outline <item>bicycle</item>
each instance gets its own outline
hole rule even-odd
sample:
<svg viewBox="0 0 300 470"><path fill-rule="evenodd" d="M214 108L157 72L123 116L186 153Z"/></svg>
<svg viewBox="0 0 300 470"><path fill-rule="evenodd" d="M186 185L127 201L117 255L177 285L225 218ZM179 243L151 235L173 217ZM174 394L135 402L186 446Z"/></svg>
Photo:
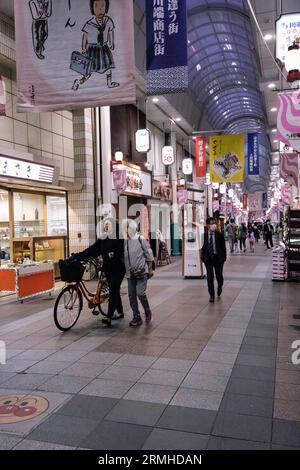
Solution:
<svg viewBox="0 0 300 470"><path fill-rule="evenodd" d="M85 269L83 276L83 280L86 281L94 280L98 278L101 270L102 265L102 261L98 258L90 258L85 261L86 264Z"/></svg>
<svg viewBox="0 0 300 470"><path fill-rule="evenodd" d="M61 274L61 278L67 284L60 292L56 300L54 308L54 321L57 328L62 331L67 331L74 327L78 320L83 307L83 297L88 301L88 308L92 310L93 315L97 315L101 314L107 316L108 311L109 293L109 286L104 271L101 269L99 273L98 281L95 293L90 292L86 286L83 277L86 266L86 262L72 261L66 261L60 260L59 265Z"/></svg>

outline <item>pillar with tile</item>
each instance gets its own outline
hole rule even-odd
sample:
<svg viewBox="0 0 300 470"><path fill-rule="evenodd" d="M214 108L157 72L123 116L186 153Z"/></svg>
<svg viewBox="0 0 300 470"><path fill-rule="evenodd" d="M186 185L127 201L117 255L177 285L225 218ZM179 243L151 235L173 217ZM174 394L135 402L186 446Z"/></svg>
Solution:
<svg viewBox="0 0 300 470"><path fill-rule="evenodd" d="M93 145L92 128L92 114L91 109L73 111L74 139L75 184L81 189L70 191L68 200L69 220L69 243L70 253L82 251L90 245L95 242L96 237L95 216L95 194L94 171Z"/></svg>

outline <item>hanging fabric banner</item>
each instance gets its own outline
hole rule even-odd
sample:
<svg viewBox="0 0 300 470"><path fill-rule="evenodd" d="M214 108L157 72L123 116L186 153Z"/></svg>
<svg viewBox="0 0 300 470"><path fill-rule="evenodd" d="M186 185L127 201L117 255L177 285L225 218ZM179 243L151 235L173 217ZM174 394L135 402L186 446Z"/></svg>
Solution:
<svg viewBox="0 0 300 470"><path fill-rule="evenodd" d="M287 185L282 186L281 191L281 198L282 202L286 205L291 205L292 201L292 189L290 185L286 184Z"/></svg>
<svg viewBox="0 0 300 470"><path fill-rule="evenodd" d="M146 5L147 43L147 94L152 95L183 92L188 88L187 45L187 23L186 0L147 0Z"/></svg>
<svg viewBox="0 0 300 470"><path fill-rule="evenodd" d="M300 151L300 91L296 91L292 93L284 93L278 94L277 103L278 110L277 123L277 138L283 143L297 151Z"/></svg>
<svg viewBox="0 0 300 470"><path fill-rule="evenodd" d="M248 198L247 194L243 194L242 202L243 206L243 209L247 209L248 205Z"/></svg>
<svg viewBox="0 0 300 470"><path fill-rule="evenodd" d="M236 183L244 181L244 137L242 133L237 135L232 135L214 136L210 137L210 168L211 182L234 182Z"/></svg>
<svg viewBox="0 0 300 470"><path fill-rule="evenodd" d="M266 193L262 193L262 209L264 210L268 209L268 194Z"/></svg>
<svg viewBox="0 0 300 470"><path fill-rule="evenodd" d="M196 137L196 142L195 140L196 148L196 177L201 178L206 176L206 137L204 136L202 137Z"/></svg>
<svg viewBox="0 0 300 470"><path fill-rule="evenodd" d="M248 201L249 211L252 212L261 211L262 209L262 194L261 192L258 192L254 193L250 193L248 196Z"/></svg>
<svg viewBox="0 0 300 470"><path fill-rule="evenodd" d="M6 100L5 87L5 83L3 78L0 74L0 116L5 116L6 114L5 110Z"/></svg>
<svg viewBox="0 0 300 470"><path fill-rule="evenodd" d="M180 189L182 190L178 190L177 195L177 200L179 205L183 204L187 204L188 200L188 191L184 189Z"/></svg>
<svg viewBox="0 0 300 470"><path fill-rule="evenodd" d="M132 103L136 102L134 43L133 0L115 0L110 2L106 0L88 2L80 0L33 0L29 1L15 0L15 9L18 97L17 112L35 112L61 110Z"/></svg>
<svg viewBox="0 0 300 470"><path fill-rule="evenodd" d="M248 134L248 174L249 176L254 175L259 175L259 134L257 133L252 133Z"/></svg>
<svg viewBox="0 0 300 470"><path fill-rule="evenodd" d="M280 156L280 177L286 181L288 183L297 187L298 185L298 176L300 168L298 168L298 154L296 153L286 153L288 154L281 153Z"/></svg>

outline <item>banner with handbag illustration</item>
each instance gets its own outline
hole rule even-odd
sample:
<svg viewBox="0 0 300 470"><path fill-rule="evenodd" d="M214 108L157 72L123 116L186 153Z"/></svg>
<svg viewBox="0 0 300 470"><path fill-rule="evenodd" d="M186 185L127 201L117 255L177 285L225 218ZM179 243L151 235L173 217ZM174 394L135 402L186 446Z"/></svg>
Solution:
<svg viewBox="0 0 300 470"><path fill-rule="evenodd" d="M233 135L210 136L210 170L211 182L214 183L230 182L235 183L244 181L244 134L239 134Z"/></svg>
<svg viewBox="0 0 300 470"><path fill-rule="evenodd" d="M117 105L136 102L134 42L134 17L132 0L93 0L85 2L81 0L14 0L15 10L17 65L18 99L17 112L39 112L91 107Z"/></svg>

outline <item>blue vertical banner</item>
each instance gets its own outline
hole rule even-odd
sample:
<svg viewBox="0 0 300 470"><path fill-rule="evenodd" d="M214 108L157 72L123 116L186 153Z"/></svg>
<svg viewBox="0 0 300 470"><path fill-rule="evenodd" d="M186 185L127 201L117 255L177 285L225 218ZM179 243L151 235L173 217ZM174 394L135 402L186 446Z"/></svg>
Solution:
<svg viewBox="0 0 300 470"><path fill-rule="evenodd" d="M252 133L248 134L248 175L259 175L259 134L257 133Z"/></svg>
<svg viewBox="0 0 300 470"><path fill-rule="evenodd" d="M268 208L268 195L267 193L263 193L262 196L262 206L263 210L267 210Z"/></svg>
<svg viewBox="0 0 300 470"><path fill-rule="evenodd" d="M147 47L147 94L151 95L172 93L185 91L188 87L187 46L187 23L186 0L146 0Z"/></svg>

